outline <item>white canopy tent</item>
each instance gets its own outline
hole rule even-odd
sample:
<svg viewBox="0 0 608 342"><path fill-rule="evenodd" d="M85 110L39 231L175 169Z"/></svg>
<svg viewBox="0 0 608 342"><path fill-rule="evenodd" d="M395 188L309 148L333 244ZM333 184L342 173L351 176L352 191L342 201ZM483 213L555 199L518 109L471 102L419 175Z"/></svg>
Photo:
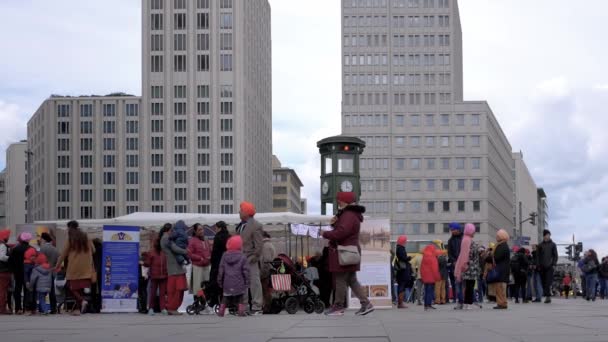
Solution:
<svg viewBox="0 0 608 342"><path fill-rule="evenodd" d="M212 225L219 221L223 221L230 225L234 225L240 223L240 218L238 214L205 214L183 213L160 213L139 212L111 219L85 220L79 220L79 226L86 231L94 231L100 229L105 225L139 226L147 229L158 230L166 223L174 223L182 219L187 225L192 225L196 223L200 223L204 225ZM319 226L324 226L329 225L332 216L314 215L307 215L286 212L282 213L257 213L254 218L264 225L276 225L301 224ZM67 227L68 220L60 220L56 221L37 221L36 224L55 224L57 228L65 230Z"/></svg>

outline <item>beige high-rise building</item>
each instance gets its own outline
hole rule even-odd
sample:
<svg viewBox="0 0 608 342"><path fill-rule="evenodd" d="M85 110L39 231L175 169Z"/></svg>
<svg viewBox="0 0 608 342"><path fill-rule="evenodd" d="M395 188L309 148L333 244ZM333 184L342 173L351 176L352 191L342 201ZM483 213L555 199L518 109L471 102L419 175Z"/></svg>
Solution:
<svg viewBox="0 0 608 342"><path fill-rule="evenodd" d="M259 212L272 211L272 128L270 7L267 0L142 0L142 97L114 94L109 96L71 97L51 97L44 102L27 124L33 161L31 202L34 220L111 218L137 211L170 212L237 213L239 201L246 200L255 203Z"/></svg>
<svg viewBox="0 0 608 342"><path fill-rule="evenodd" d="M27 209L28 207L26 194L27 192L28 168L27 162L27 141L22 141L8 145L6 152L6 168L4 172L4 180L5 190L4 194L5 208L5 225L13 230L17 224L22 224L28 222L28 214Z"/></svg>
<svg viewBox="0 0 608 342"><path fill-rule="evenodd" d="M273 155L273 175L272 179L273 183L273 212L291 212L301 214L305 213L301 196L301 189L303 184L294 169L283 167L279 159Z"/></svg>
<svg viewBox="0 0 608 342"><path fill-rule="evenodd" d="M5 170L4 170L0 172L0 229L4 229L6 226L6 217L5 196Z"/></svg>
<svg viewBox="0 0 608 342"><path fill-rule="evenodd" d="M463 64L462 39L458 3L454 0L381 0L369 1L347 0L342 2L342 78L343 82L342 133L363 139L367 145L361 159L362 204L366 206L368 215L391 218L393 235L408 234L411 240L448 239L449 222L471 222L477 226L479 240L484 243L494 239L496 231L501 228L512 229L513 204L512 157L510 144L486 101L463 101Z"/></svg>
<svg viewBox="0 0 608 342"><path fill-rule="evenodd" d="M514 165L514 192L515 200L513 225L516 229L515 238L520 237L529 238L530 243L527 247L539 243L538 234L538 229L540 218L536 218L536 222L534 226L530 221L522 222L529 218L531 213L539 214L538 203L538 190L535 182L531 175L525 162L522 152L513 153Z"/></svg>

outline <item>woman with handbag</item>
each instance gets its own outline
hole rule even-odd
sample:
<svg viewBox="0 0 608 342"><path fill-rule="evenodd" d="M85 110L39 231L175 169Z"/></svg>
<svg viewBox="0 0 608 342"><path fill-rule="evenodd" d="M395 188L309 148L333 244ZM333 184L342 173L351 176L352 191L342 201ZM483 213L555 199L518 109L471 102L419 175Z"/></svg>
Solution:
<svg viewBox="0 0 608 342"><path fill-rule="evenodd" d="M188 246L188 255L192 262L192 274L190 288L195 298L200 289L201 290L203 283L208 282L210 277L211 252L212 248L205 239L203 224L197 223L193 227L192 236L189 241ZM204 314L213 314L208 306L205 309Z"/></svg>
<svg viewBox="0 0 608 342"><path fill-rule="evenodd" d="M77 221L70 221L68 224L68 240L59 258L55 267L57 272L61 270L63 262L67 260L66 278L69 288L77 302L71 314L78 316L82 312L86 312L88 303L84 299L84 289L91 288L93 282L97 282L97 275L94 268L93 259L93 255L95 248L92 242L88 239L87 234L80 230Z"/></svg>
<svg viewBox="0 0 608 342"><path fill-rule="evenodd" d="M508 309L507 294L507 284L509 283L510 273L510 251L508 245L509 235L505 230L501 229L496 234L496 245L492 254L487 257L486 262L493 264L487 275L487 281L490 285L490 292L495 293L497 306L493 309Z"/></svg>
<svg viewBox="0 0 608 342"><path fill-rule="evenodd" d="M362 307L356 312L356 315L367 315L375 310L357 279L356 274L360 269L360 262L361 258L359 242L360 225L363 220L364 207L356 204L356 195L352 192L339 192L337 195L338 211L332 222L332 227L335 229L323 233L323 237L329 240L329 271L334 275L335 289L334 305L325 314L335 316L343 316L347 301L347 290L349 286L360 302Z"/></svg>
<svg viewBox="0 0 608 342"><path fill-rule="evenodd" d="M407 235L402 235L398 237L397 242L395 257L396 280L398 284L398 288L397 292L398 296L398 309L404 309L408 307L404 303L404 299L406 290L408 283L411 283L411 268L410 263L411 257L407 256L405 245L407 242Z"/></svg>

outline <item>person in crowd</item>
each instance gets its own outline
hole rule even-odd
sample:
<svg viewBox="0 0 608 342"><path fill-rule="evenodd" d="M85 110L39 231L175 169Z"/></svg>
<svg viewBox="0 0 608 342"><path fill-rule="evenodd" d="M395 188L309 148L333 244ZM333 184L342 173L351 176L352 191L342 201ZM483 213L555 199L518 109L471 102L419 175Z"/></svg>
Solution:
<svg viewBox="0 0 608 342"><path fill-rule="evenodd" d="M156 298L158 298L158 308L163 316L168 314L166 308L167 286L168 271L167 270L167 260L161 248L161 240L163 237L171 228L171 224L165 224L161 229L157 237L154 241L152 249L144 254L144 265L149 268L150 290L148 298L149 302L148 315L155 315Z"/></svg>
<svg viewBox="0 0 608 342"><path fill-rule="evenodd" d="M484 265L483 272L483 278L487 286L487 298L489 302L496 302L496 294L495 289L497 288L488 281L488 275L490 271L494 268L493 256L496 245L494 242L490 242L488 247L483 256Z"/></svg>
<svg viewBox="0 0 608 342"><path fill-rule="evenodd" d="M193 237L189 240L188 247L189 257L192 263L191 291L195 296L202 287L202 284L209 281L212 248L205 239L205 231L203 225L197 222L193 227L192 233ZM204 314L212 314L211 310L209 306L206 306Z"/></svg>
<svg viewBox="0 0 608 342"><path fill-rule="evenodd" d="M397 309L404 309L408 307L404 303L405 299L406 287L409 282L411 282L411 267L410 262L411 258L407 254L405 246L407 242L407 235L402 235L398 237L397 242L395 253L396 261L395 263L396 275L395 277L398 285L397 296Z"/></svg>
<svg viewBox="0 0 608 342"><path fill-rule="evenodd" d="M598 273L600 285L600 296L601 300L608 299L608 257L604 257L602 260L598 270Z"/></svg>
<svg viewBox="0 0 608 342"><path fill-rule="evenodd" d="M510 273L510 251L508 246L508 242L510 238L506 230L502 229L496 233L496 245L492 256L487 261L495 265L496 270L498 273L498 278L490 285L494 288L494 292L496 295L496 301L497 305L493 309L508 309L507 294L507 284L509 283Z"/></svg>
<svg viewBox="0 0 608 342"><path fill-rule="evenodd" d="M171 237L172 231L173 229L177 228L184 231L187 229L186 224L181 220L175 223L175 228L169 224L168 225L172 227L166 232L163 235L160 241L161 249L165 256L167 268L167 300L166 307L168 314L177 316L182 315L178 310L182 304L184 295L184 291L188 289L188 286L186 276L186 271L179 262L179 260L187 260L184 258L178 258L178 254L185 257L188 253L187 249L178 247Z"/></svg>
<svg viewBox="0 0 608 342"><path fill-rule="evenodd" d="M532 248L531 258L531 262L533 273L532 282L531 282L534 292L535 299L532 301L535 303L539 303L542 301L543 293L542 279L540 270L541 270L540 264L539 253L539 249L538 245L533 245Z"/></svg>
<svg viewBox="0 0 608 342"><path fill-rule="evenodd" d="M181 249L188 249L189 243L188 232L188 228L184 221L180 220L174 226L169 237L172 243L177 247ZM187 265L191 263L189 255L176 254L175 256L179 265Z"/></svg>
<svg viewBox="0 0 608 342"><path fill-rule="evenodd" d="M551 232L548 230L543 230L543 242L538 247L538 251L539 265L543 287L543 293L545 296L545 303L547 304L551 303L552 291L552 287L554 275L554 269L558 261L558 254L556 244L551 239Z"/></svg>
<svg viewBox="0 0 608 342"><path fill-rule="evenodd" d="M580 284L583 298L587 298L586 287L586 281L585 272L583 271L583 267L585 260L586 259L588 255L588 251L583 252L583 258L580 259L577 264L577 268L579 269L580 277Z"/></svg>
<svg viewBox="0 0 608 342"><path fill-rule="evenodd" d="M436 252L436 248L434 244L429 244L424 249L420 268L421 278L424 285L424 310L435 309L433 306L435 283L440 280L439 266Z"/></svg>
<svg viewBox="0 0 608 342"><path fill-rule="evenodd" d="M38 253L35 248L31 247L26 250L24 257L24 278L25 285L28 290L29 296L25 299L27 308L28 306L30 310L24 314L29 315L35 315L37 311L36 310L36 293L32 289L30 282L31 282L31 275L33 271L36 266L36 260Z"/></svg>
<svg viewBox="0 0 608 342"><path fill-rule="evenodd" d="M14 285L13 295L14 299L15 313L18 315L24 314L26 310L32 310L28 302L30 296L30 292L25 285L25 255L26 251L32 248L29 243L32 237L31 233L23 232L17 237L17 245L12 249L9 260L9 266L13 273Z"/></svg>
<svg viewBox="0 0 608 342"><path fill-rule="evenodd" d="M319 290L321 300L326 308L329 308L331 305L330 299L332 294L332 283L333 281L331 273L329 272L328 265L329 249L326 245L322 250L320 255L311 259L311 266L316 267L319 273L319 279L315 280L313 283Z"/></svg>
<svg viewBox="0 0 608 342"><path fill-rule="evenodd" d="M448 249L449 275L452 288L453 289L454 303L457 303L455 309L459 310L463 308L463 301L462 284L457 282L455 279L455 272L454 268L459 256L460 252L460 248L462 240L462 236L463 228L459 223L453 222L449 224L449 228L451 233L451 237L448 241Z"/></svg>
<svg viewBox="0 0 608 342"><path fill-rule="evenodd" d="M70 221L68 224L68 239L60 256L55 267L55 271L60 271L62 267L63 262L67 260L66 278L70 290L76 301L76 305L71 314L79 316L82 312L86 312L88 303L84 299L84 289L91 288L92 280L97 278L94 270L93 261L93 255L95 248L91 241L89 241L86 233L80 230L79 225L77 221Z"/></svg>
<svg viewBox="0 0 608 342"><path fill-rule="evenodd" d="M584 259L582 269L585 273L586 285L586 301L595 301L597 293L597 285L598 277L599 261L596 252L592 249L587 251L587 255Z"/></svg>
<svg viewBox="0 0 608 342"><path fill-rule="evenodd" d="M272 300L271 266L272 261L274 260L277 255L275 246L273 245L271 237L268 232L264 231L263 234L263 246L260 272L261 280L263 291L263 309L264 313L269 313L271 308Z"/></svg>
<svg viewBox="0 0 608 342"><path fill-rule="evenodd" d="M39 240L40 252L46 256L49 265L56 265L60 254L56 247L53 244L53 239L49 233L43 232L41 235ZM50 303L50 314L56 314L57 310L57 303L55 289L54 285L50 287L49 299ZM52 284L54 284L55 276L54 270L51 270Z"/></svg>
<svg viewBox="0 0 608 342"><path fill-rule="evenodd" d="M479 261L480 273L479 277L477 281L477 296L479 305L483 304L485 297L487 293L487 284L485 281L485 264L486 266L485 260L486 248L483 246L479 246L478 252L479 256Z"/></svg>
<svg viewBox="0 0 608 342"><path fill-rule="evenodd" d="M446 291L446 283L449 278L447 251L436 250L438 260L439 270L440 275L441 279L435 284L435 304L442 305L446 304L447 300Z"/></svg>
<svg viewBox="0 0 608 342"><path fill-rule="evenodd" d="M48 262L46 255L42 253L36 255L35 267L32 272L29 284L29 290L33 293L37 293L38 307L38 312L44 315L50 314L50 308L46 301L47 296L49 296L53 284L52 269Z"/></svg>
<svg viewBox="0 0 608 342"><path fill-rule="evenodd" d="M102 271L103 243L100 238L96 238L92 240L94 248L93 259L94 269L96 273L97 277L97 281L92 285L91 294L91 308L90 312L96 313L100 313L102 309L102 280L101 282L102 275Z"/></svg>
<svg viewBox="0 0 608 342"><path fill-rule="evenodd" d="M528 303L526 294L527 272L529 268L529 264L525 252L525 248L518 248L514 250L514 254L511 260L511 270L514 280L513 295L515 299L515 303L519 303L519 298L521 297L523 303Z"/></svg>
<svg viewBox="0 0 608 342"><path fill-rule="evenodd" d="M209 286L206 293L209 306L214 307L220 304L219 299L221 295L221 290L218 285L217 277L222 256L226 251L226 244L230 236L226 223L223 221L219 221L214 225L215 233L213 241L213 246L211 256L211 262Z"/></svg>
<svg viewBox="0 0 608 342"><path fill-rule="evenodd" d="M356 201L356 195L352 192L339 192L337 195L338 211L333 221L333 230L323 232L323 238L329 239L329 270L333 273L335 284L335 299L334 304L326 313L327 315L340 316L344 314L345 306L347 302L347 290L349 286L353 293L359 300L361 304L361 308L356 312L356 315L367 315L375 310L357 279L356 272L360 271L360 262L352 265L341 265L338 250L338 246L357 246L360 254L359 239L360 227L365 211L365 207L358 205Z"/></svg>
<svg viewBox="0 0 608 342"><path fill-rule="evenodd" d="M250 273L250 266L251 264L246 256L242 251L243 247L243 241L241 237L237 235L228 239L226 252L222 257L218 273L218 285L222 288L223 294L222 303L218 311L218 316L223 317L228 306L238 305L238 316L246 316L246 300L242 298L246 296L250 283L251 278Z"/></svg>
<svg viewBox="0 0 608 342"><path fill-rule="evenodd" d="M263 233L262 226L254 217L256 213L255 207L252 203L246 202L241 202L239 211L241 222L236 228L237 234L241 236L243 243L243 252L247 258L249 263L250 284L251 304L250 315L259 315L263 314L263 292L260 274L260 262L263 250ZM248 297L243 295L243 300L247 303Z"/></svg>
<svg viewBox="0 0 608 342"><path fill-rule="evenodd" d="M415 288L415 297L412 301L416 301L417 305L421 306L424 299L423 295L424 289L424 284L422 280L421 273L421 269L422 259L424 251L424 247L422 247L417 255L414 257L412 266L415 272L415 280L414 284Z"/></svg>
<svg viewBox="0 0 608 342"><path fill-rule="evenodd" d="M1 230L0 233L0 315L6 315L12 313L7 309L7 305L9 301L8 295L11 282L12 275L10 265L9 263L10 249L8 245L8 241L10 237L10 232L12 231L8 230Z"/></svg>
<svg viewBox="0 0 608 342"><path fill-rule="evenodd" d="M481 270L479 266L479 256L478 251L479 247L477 243L473 240L476 230L474 225L468 222L465 226L458 259L457 259L454 272L457 283L462 283L464 286L464 301L465 309L470 309L474 301L475 285L477 280L481 274Z"/></svg>
<svg viewBox="0 0 608 342"><path fill-rule="evenodd" d="M562 281L562 283L565 299L568 299L571 288L572 278L570 272L566 273Z"/></svg>

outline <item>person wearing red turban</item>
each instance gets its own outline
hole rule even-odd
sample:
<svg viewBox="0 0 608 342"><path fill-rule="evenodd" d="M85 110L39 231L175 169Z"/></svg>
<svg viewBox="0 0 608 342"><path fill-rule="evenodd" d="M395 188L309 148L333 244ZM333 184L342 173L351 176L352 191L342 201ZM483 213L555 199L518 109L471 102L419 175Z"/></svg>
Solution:
<svg viewBox="0 0 608 342"><path fill-rule="evenodd" d="M263 313L263 291L261 282L260 265L263 250L264 240L262 225L254 218L256 211L254 204L245 201L240 204L240 216L241 222L236 228L237 234L241 236L243 244L242 250L247 258L249 266L250 284L250 289L252 300L251 315L259 315ZM243 296L243 304L247 304L247 296Z"/></svg>

